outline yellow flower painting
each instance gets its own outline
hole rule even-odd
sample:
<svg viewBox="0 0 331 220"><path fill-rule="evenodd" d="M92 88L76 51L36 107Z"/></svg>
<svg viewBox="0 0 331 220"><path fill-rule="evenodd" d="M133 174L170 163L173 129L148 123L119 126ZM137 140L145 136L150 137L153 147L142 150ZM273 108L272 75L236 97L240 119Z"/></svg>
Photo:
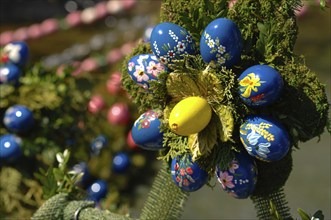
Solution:
<svg viewBox="0 0 331 220"><path fill-rule="evenodd" d="M257 87L261 86L261 84L259 76L255 75L255 73L249 73L248 75L241 80L240 81L239 83L242 88L241 87L241 91L245 91L241 94L244 98L249 98L251 94L252 91L256 92L258 91Z"/></svg>

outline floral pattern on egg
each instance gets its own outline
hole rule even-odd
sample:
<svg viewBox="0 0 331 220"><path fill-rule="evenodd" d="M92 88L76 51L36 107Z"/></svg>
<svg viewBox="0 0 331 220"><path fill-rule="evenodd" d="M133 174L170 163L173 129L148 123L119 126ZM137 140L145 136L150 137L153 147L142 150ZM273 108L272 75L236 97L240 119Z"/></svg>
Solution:
<svg viewBox="0 0 331 220"><path fill-rule="evenodd" d="M235 158L230 162L227 169L221 170L218 166L216 170L216 175L219 183L221 184L222 188L232 196L239 199L244 199L251 195L255 187L257 180L257 170L256 165L254 161L247 153L243 151L244 152L237 153Z"/></svg>
<svg viewBox="0 0 331 220"><path fill-rule="evenodd" d="M285 157L290 147L290 142L288 134L284 127L279 123L267 117L263 116L249 116L244 123L240 128L240 138L242 143L249 154L263 161L270 162L279 160Z"/></svg>
<svg viewBox="0 0 331 220"><path fill-rule="evenodd" d="M178 60L182 59L184 54L195 54L195 44L192 37L187 30L175 24L169 22L165 22L159 24L155 26L151 35L152 50L154 54L158 57L159 61L164 64L171 64L174 60Z"/></svg>
<svg viewBox="0 0 331 220"><path fill-rule="evenodd" d="M163 64L160 63L157 59L155 55L151 54L141 54L143 55L138 55L131 58L128 63L128 71L131 77L137 84L141 86L145 89L149 89L149 83L147 83L151 80L156 80L159 74L164 71L166 70Z"/></svg>

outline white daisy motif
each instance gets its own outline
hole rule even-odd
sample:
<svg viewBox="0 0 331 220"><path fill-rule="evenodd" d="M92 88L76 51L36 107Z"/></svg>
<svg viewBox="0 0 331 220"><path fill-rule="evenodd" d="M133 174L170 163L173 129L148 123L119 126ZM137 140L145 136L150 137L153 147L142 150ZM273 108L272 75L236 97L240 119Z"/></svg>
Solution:
<svg viewBox="0 0 331 220"><path fill-rule="evenodd" d="M183 52L184 52L186 48L185 44L180 41L179 41L177 45L177 47L178 51Z"/></svg>
<svg viewBox="0 0 331 220"><path fill-rule="evenodd" d="M208 44L209 48L214 48L215 44L215 41L212 39L208 39L207 46Z"/></svg>
<svg viewBox="0 0 331 220"><path fill-rule="evenodd" d="M186 38L187 42L191 43L192 42L192 38L191 35L187 35Z"/></svg>
<svg viewBox="0 0 331 220"><path fill-rule="evenodd" d="M168 57L170 58L174 58L175 56L175 52L173 50L169 50L167 53Z"/></svg>
<svg viewBox="0 0 331 220"><path fill-rule="evenodd" d="M223 54L226 52L226 48L224 46L220 45L218 48L218 53Z"/></svg>
<svg viewBox="0 0 331 220"><path fill-rule="evenodd" d="M166 64L169 62L167 57L165 56L160 56L160 58L159 59L161 63Z"/></svg>
<svg viewBox="0 0 331 220"><path fill-rule="evenodd" d="M224 64L226 60L224 57L219 57L217 60L218 63L220 64Z"/></svg>

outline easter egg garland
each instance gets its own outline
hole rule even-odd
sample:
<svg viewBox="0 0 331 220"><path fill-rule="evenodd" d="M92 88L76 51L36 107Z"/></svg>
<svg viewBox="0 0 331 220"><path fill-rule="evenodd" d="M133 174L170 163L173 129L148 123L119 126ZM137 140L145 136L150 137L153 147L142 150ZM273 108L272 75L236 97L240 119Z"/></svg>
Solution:
<svg viewBox="0 0 331 220"><path fill-rule="evenodd" d="M251 155L250 159L256 162L256 169L258 170L256 186L254 190L250 189L249 193L239 197L246 197L250 196L257 205L265 198L274 197L285 204L282 189L292 169L292 146L297 146L298 142L308 140L323 133L328 119L327 113L328 109L326 96L323 87L312 72L307 68L302 60L293 58L294 38L284 38L280 35L296 36L297 32L294 23L284 29L279 29L278 38L273 44L273 49L267 48L268 40L267 26L260 23L255 27L247 25L244 21L250 21L252 14L240 9L249 3L235 5L234 10L222 11L218 14L225 16L227 20L231 20L239 30L241 37L237 37L237 50L242 52L241 56L237 54L236 61L222 67L223 62L216 63L220 60L215 58L212 62L204 58L206 50L201 49L201 42L207 41L210 47L217 39L205 39L200 42L200 51L196 50L196 56L186 53L168 63L169 72L160 74L157 80L150 83L150 93L143 92L140 88L134 85L128 76L126 63L130 57L151 52L158 53L153 42L139 44L127 58L124 63L122 80L124 87L129 93L141 112L151 109L158 109L163 110L163 115L159 118L161 122L160 128L164 133L163 149L159 158L169 162L174 158L186 155L192 156L194 162L198 163L200 167L212 176L216 169L226 170L228 166L239 151L246 151L240 140L240 127L247 116L255 114L259 117L267 116L278 122L274 125L281 128L278 134L285 140L277 147L268 149L273 150L279 154L264 161L260 160L266 149L262 147L260 151L256 151L258 158ZM179 102L193 96L201 97L206 100L212 111L211 118L207 126L196 133L185 137L176 133L169 123L172 111ZM203 23L195 20L183 19L183 14L195 16L196 11L206 6L206 11L218 8L207 3L199 5L176 8L175 4L166 1L163 5L161 16L161 21L171 22L187 30L197 43L208 24L219 18L206 15ZM309 103L309 113L302 111L298 114L296 109L305 107L305 103ZM285 22L288 16L277 14L278 18ZM258 216L267 216L260 207ZM258 66L264 70L250 71ZM284 210L283 217L288 217L288 211ZM198 118L190 122L194 126ZM268 11L269 15L274 15L274 11ZM249 38L254 35L259 37L255 39ZM261 88L262 94L256 93ZM162 42L166 45L171 42ZM222 47L229 48L219 43ZM277 3L271 3L276 7ZM255 84L249 84L249 80ZM293 3L282 3L289 5Z"/></svg>

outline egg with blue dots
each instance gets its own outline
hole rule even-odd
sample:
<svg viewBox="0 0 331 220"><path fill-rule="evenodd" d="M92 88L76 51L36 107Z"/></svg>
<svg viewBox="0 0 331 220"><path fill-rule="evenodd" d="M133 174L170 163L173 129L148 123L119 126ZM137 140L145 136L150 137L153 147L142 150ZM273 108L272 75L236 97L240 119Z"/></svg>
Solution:
<svg viewBox="0 0 331 220"><path fill-rule="evenodd" d="M282 77L278 71L274 68L270 66L266 65L254 65L245 70L238 78L239 86L239 93L240 97L244 103L250 106L265 106L269 105L273 103L279 99L283 90L284 83Z"/></svg>
<svg viewBox="0 0 331 220"><path fill-rule="evenodd" d="M98 179L90 185L87 189L87 199L90 200L97 202L98 202L102 199L106 197L108 190L108 185L106 181L101 179Z"/></svg>
<svg viewBox="0 0 331 220"><path fill-rule="evenodd" d="M12 42L4 46L1 53L1 62L4 63L11 63L22 67L26 65L29 57L29 50L28 46L25 42L21 41L14 41L16 42Z"/></svg>
<svg viewBox="0 0 331 220"><path fill-rule="evenodd" d="M205 63L214 62L218 66L232 67L234 65L240 60L240 58L243 46L241 33L239 29L235 23L231 20L226 18L218 18L209 23L206 27L202 33L200 40L200 52L203 59Z"/></svg>
<svg viewBox="0 0 331 220"><path fill-rule="evenodd" d="M138 145L141 148L147 150L158 150L162 149L163 145L163 132L160 131L161 122L158 117L159 117L159 113L156 111L152 110L148 110L148 111L142 114L135 122L131 130L132 140L133 138L134 143Z"/></svg>
<svg viewBox="0 0 331 220"><path fill-rule="evenodd" d="M94 155L99 155L102 149L106 147L107 147L108 143L108 139L104 134L103 136L102 134L98 136L91 141L91 145L90 146L91 150L91 154Z"/></svg>
<svg viewBox="0 0 331 220"><path fill-rule="evenodd" d="M22 139L19 137L13 134L6 134L1 136L0 137L0 158L1 160L12 161L16 159L22 155L22 151L21 149L22 143Z"/></svg>
<svg viewBox="0 0 331 220"><path fill-rule="evenodd" d="M207 183L208 179L208 174L206 171L199 167L198 163L192 161L192 156L190 155L182 155L176 157L172 159L171 166L171 173L172 179L175 184L176 185L184 191L186 191L191 192L196 191L202 187Z"/></svg>
<svg viewBox="0 0 331 220"><path fill-rule="evenodd" d="M19 79L21 75L21 71L19 67L13 64L8 63L0 67L0 84L12 84L16 86L18 85Z"/></svg>
<svg viewBox="0 0 331 220"><path fill-rule="evenodd" d="M152 54L142 54L132 57L128 62L128 72L133 81L134 81L145 89L148 90L150 86L149 83L152 80L157 80L159 74L166 70L166 68L163 64L159 62L156 56Z"/></svg>
<svg viewBox="0 0 331 220"><path fill-rule="evenodd" d="M225 191L235 198L240 199L244 199L251 196L255 188L257 181L257 173L258 175L257 167L253 158L249 155L244 150L238 153L235 153L235 157L228 165L226 169L220 169L219 165L216 168L216 174L218 181L221 185L223 190Z"/></svg>
<svg viewBox="0 0 331 220"><path fill-rule="evenodd" d="M250 155L260 160L267 162L271 162L280 160L286 156L289 151L290 147L290 141L288 133L284 127L281 123L269 117L260 115L252 115L246 117L243 124L240 127L240 139L245 148Z"/></svg>
<svg viewBox="0 0 331 220"><path fill-rule="evenodd" d="M33 126L34 125L34 121L33 114L31 110L25 106L21 105L16 105L9 107L5 112L3 120L5 127L10 131L18 133L21 133L29 131Z"/></svg>
<svg viewBox="0 0 331 220"><path fill-rule="evenodd" d="M191 35L187 30L180 26L176 24L168 22L164 22L156 25L153 29L150 39L151 48L153 52L160 61L162 63L166 65L168 64L172 64L174 60L179 60L183 59L183 55L188 54L194 55L196 52L195 43Z"/></svg>
<svg viewBox="0 0 331 220"><path fill-rule="evenodd" d="M129 167L130 163L130 159L128 154L124 152L120 152L120 153L115 154L112 161L112 167L115 173L124 173Z"/></svg>

